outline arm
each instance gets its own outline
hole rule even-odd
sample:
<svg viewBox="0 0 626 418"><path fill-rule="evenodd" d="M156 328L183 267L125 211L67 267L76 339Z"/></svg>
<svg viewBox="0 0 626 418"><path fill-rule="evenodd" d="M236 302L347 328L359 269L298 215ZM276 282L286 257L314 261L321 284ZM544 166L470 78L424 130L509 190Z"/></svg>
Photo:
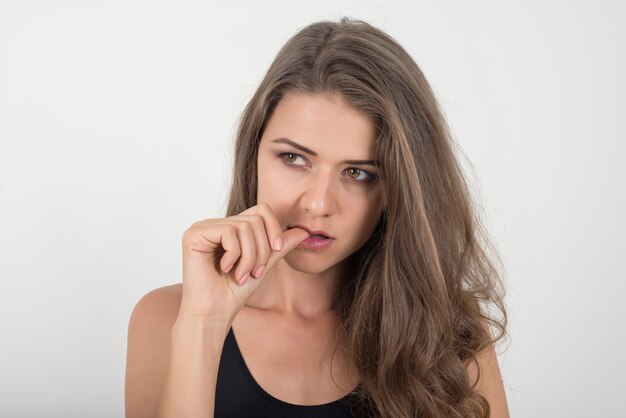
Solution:
<svg viewBox="0 0 626 418"><path fill-rule="evenodd" d="M494 346L490 346L477 355L477 360L480 367L480 379L476 387L479 393L483 395L487 400L491 409L490 418L510 418L503 382L500 371ZM471 363L468 367L468 372L471 384L476 380L477 372L475 363ZM486 330L491 335L490 331L486 323L482 323Z"/></svg>
<svg viewBox="0 0 626 418"><path fill-rule="evenodd" d="M152 417L167 418L213 418L219 365L225 340L233 320L273 266L311 234L301 228L293 228L283 233L280 223L268 204L259 204L235 216L224 218L211 218L196 222L185 231L182 241L183 263L183 283L160 289L145 296L133 312L129 329L129 343L127 369L126 410L128 418ZM238 282L235 276L249 271L259 261L266 266L265 273L257 279ZM273 252L269 242L279 242L277 238L283 239L283 247ZM271 231L272 240L267 234L250 234L239 231L244 229L249 232L253 227L255 231ZM235 271L230 269L235 262L239 263ZM249 250L255 247L259 252Z"/></svg>
<svg viewBox="0 0 626 418"><path fill-rule="evenodd" d="M214 413L216 385L220 359L224 343L228 330L228 326L221 324L210 324L181 314L172 329L171 358L158 416L160 418L174 417L197 418L214 418Z"/></svg>
<svg viewBox="0 0 626 418"><path fill-rule="evenodd" d="M192 322L185 321L179 316L181 301L181 285L174 285L156 289L146 294L137 304L132 312L129 324L125 385L125 418L157 418L161 407L161 417L175 416L186 417L213 417L214 400L217 374L221 352L226 335L225 331L214 333L219 328L203 328ZM195 406L188 399L202 404L196 408L202 413L194 414L188 410ZM184 413L182 409L176 409L179 402L187 409ZM193 374L194 370L205 370L205 374L201 373ZM177 411L177 415L171 411Z"/></svg>
<svg viewBox="0 0 626 418"><path fill-rule="evenodd" d="M170 339L171 329L176 319L180 302L180 295L175 286L169 286L150 291L139 300L132 312L129 323L125 383L125 418L154 418L157 414L163 386L167 373L170 354Z"/></svg>

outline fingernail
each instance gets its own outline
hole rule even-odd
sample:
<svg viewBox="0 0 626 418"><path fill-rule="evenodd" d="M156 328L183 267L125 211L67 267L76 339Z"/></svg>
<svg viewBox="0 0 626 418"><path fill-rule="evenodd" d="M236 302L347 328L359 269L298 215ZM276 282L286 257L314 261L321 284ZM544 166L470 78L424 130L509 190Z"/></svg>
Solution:
<svg viewBox="0 0 626 418"><path fill-rule="evenodd" d="M226 268L225 269L224 271L227 273L231 270L234 265L235 264L232 264Z"/></svg>
<svg viewBox="0 0 626 418"><path fill-rule="evenodd" d="M241 278L239 283L242 285L244 284L250 274L251 273L247 273Z"/></svg>
<svg viewBox="0 0 626 418"><path fill-rule="evenodd" d="M283 245L284 245L282 238L280 238L280 237L276 239L274 245L274 249L277 251L279 251L283 249Z"/></svg>
<svg viewBox="0 0 626 418"><path fill-rule="evenodd" d="M262 274L265 268L265 265L261 265L256 271L254 274L255 279L256 278L259 278Z"/></svg>

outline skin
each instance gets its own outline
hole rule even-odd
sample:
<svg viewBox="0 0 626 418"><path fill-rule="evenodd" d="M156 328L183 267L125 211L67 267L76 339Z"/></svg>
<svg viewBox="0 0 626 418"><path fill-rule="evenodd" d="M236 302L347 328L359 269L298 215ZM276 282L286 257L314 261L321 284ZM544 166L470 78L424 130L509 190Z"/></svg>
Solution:
<svg viewBox="0 0 626 418"><path fill-rule="evenodd" d="M383 189L377 181L360 183L376 172L375 167L346 164L343 160L370 160L375 128L367 117L346 104L340 96L290 93L279 102L268 121L259 145L257 205L263 203L270 206L283 231L296 224L304 225L313 230L322 230L335 239L329 247L316 251L298 247L280 259L263 277L261 282L232 322L232 330L247 367L258 384L271 395L286 402L301 405L316 405L335 401L350 392L358 383L355 369L339 349L330 363L338 315L332 305L332 297L344 272L346 258L360 248L373 233L384 206ZM126 387L127 417L154 416L160 400L170 358L171 329L181 311L182 287L181 283L152 291L139 301L132 314L129 329ZM505 394L494 350L490 349L478 356L483 371L478 387L490 402L493 417L508 417ZM252 266L237 266L234 273L237 279L250 272L249 280L257 280L252 276L263 263L259 262ZM308 155L293 145L272 142L279 138L287 138L315 152L317 156ZM469 369L470 376L475 377L475 369Z"/></svg>
<svg viewBox="0 0 626 418"><path fill-rule="evenodd" d="M268 120L259 145L257 203L269 204L284 230L299 223L313 230L321 230L335 239L328 248L315 250L298 247L276 263L233 322L232 328L247 365L256 381L272 396L293 404L314 405L335 401L350 392L358 383L356 371L339 349L331 361L338 316L331 301L345 268L345 259L361 247L374 231L382 211L382 188L375 178L376 168L369 165L358 166L346 164L344 160L370 160L375 131L372 122L364 115L349 106L338 96L290 93L283 97ZM286 138L315 152L316 156L307 154L294 145L274 142L281 138Z"/></svg>
<svg viewBox="0 0 626 418"><path fill-rule="evenodd" d="M258 157L258 183L257 202L270 204L285 231L291 225L302 224L313 230L322 230L335 239L329 247L321 250L311 250L298 247L278 262L261 286L251 297L247 305L277 312L294 317L309 318L332 312L331 301L345 266L345 259L361 247L373 233L382 211L382 186L373 177L377 172L375 167L367 165L357 166L344 163L345 160L370 160L375 131L372 122L364 115L349 106L338 96L299 94L293 93L285 96L279 103L268 121L260 142ZM273 142L280 138L287 138L315 152L317 156L308 155L291 144ZM284 151L291 153L279 156Z"/></svg>

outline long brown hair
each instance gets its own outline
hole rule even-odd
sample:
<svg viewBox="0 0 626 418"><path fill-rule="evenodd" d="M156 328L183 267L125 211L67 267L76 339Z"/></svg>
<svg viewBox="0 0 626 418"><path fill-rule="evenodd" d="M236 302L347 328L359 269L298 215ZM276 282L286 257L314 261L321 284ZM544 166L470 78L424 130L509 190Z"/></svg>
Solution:
<svg viewBox="0 0 626 418"><path fill-rule="evenodd" d="M507 316L503 300L505 292L496 263L502 264L480 221L479 207L473 200L455 152L455 143L430 85L413 59L392 37L364 21L344 17L339 22L321 21L308 25L288 40L279 52L241 116L236 139L234 169L226 216L233 216L256 204L258 148L265 124L280 99L288 92L340 94L345 101L371 118L377 129L373 158L380 162L380 180L383 186L386 204L376 229L367 243L349 258L350 273L343 281L335 300L340 317L339 340L358 369L360 382L353 394L360 407L357 415L391 418L418 417L489 417L489 403L475 388L477 381L471 382L466 368L472 361L477 367L476 354L506 336ZM495 337L491 334L490 327L499 330ZM490 312L489 307L495 307L500 315Z"/></svg>

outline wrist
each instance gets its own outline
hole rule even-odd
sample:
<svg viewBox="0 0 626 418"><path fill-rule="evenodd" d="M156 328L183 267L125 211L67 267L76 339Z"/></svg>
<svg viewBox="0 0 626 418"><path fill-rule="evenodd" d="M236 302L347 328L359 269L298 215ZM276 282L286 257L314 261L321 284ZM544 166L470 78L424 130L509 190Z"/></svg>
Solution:
<svg viewBox="0 0 626 418"><path fill-rule="evenodd" d="M231 318L225 315L223 316L211 316L199 315L189 311L181 307L177 318L174 324L174 328L180 329L197 330L216 332L223 331L227 333L232 323Z"/></svg>

